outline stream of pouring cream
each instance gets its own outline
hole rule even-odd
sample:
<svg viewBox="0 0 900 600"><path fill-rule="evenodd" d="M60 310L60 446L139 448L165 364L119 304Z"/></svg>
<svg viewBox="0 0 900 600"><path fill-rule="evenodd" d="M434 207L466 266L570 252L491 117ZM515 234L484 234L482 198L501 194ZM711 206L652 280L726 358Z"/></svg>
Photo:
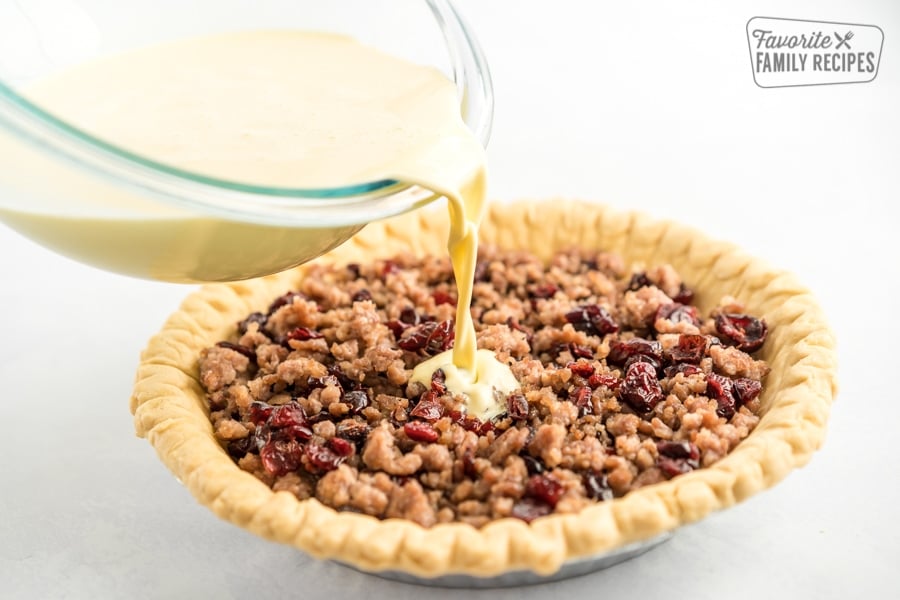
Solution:
<svg viewBox="0 0 900 600"><path fill-rule="evenodd" d="M428 384L435 369L444 369L448 390L467 397L467 412L485 420L506 410L502 400L519 386L509 369L486 350L478 351L470 310L480 221L485 207L485 152L461 119L455 86L438 71L386 55L341 35L295 31L256 31L188 39L108 57L72 68L28 86L24 95L45 110L89 134L154 161L213 178L267 187L330 188L388 179L420 184L448 198L451 229L448 245L458 289L455 348L419 364L411 379ZM121 216L119 208L134 199L105 190L102 194L81 193L74 202L75 183L65 186L66 177L46 161L22 185L44 185L42 206L0 206L4 219L15 220L17 227L76 244L79 254L104 265L105 241L113 231L137 251L150 244L165 245L165 232L179 230L181 238L204 238L203 222L159 206L148 210L160 212L164 221ZM271 232L262 227L234 227L231 243L251 248L264 244ZM159 271L192 258L185 252L167 252L156 258ZM248 268L265 269L263 254L247 252ZM131 257L126 249L115 259L126 265ZM28 161L22 158L23 172L28 170ZM318 233L327 241L327 229Z"/></svg>

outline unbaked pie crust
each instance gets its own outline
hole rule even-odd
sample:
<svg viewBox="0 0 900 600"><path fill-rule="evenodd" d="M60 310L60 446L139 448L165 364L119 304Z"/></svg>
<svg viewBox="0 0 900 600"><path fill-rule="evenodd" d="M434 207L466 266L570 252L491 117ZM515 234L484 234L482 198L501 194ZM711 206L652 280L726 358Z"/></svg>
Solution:
<svg viewBox="0 0 900 600"><path fill-rule="evenodd" d="M780 481L789 471L805 464L823 441L829 410L836 391L835 339L816 300L793 276L749 256L731 244L711 240L689 227L588 203L550 200L492 205L481 230L482 242L506 248L526 248L546 260L556 251L576 246L618 252L627 263L670 263L697 293L695 302L707 312L722 295L733 295L746 305L748 312L766 318L771 333L760 355L771 367L762 395L761 420L751 435L727 456L713 465L631 492L624 497L590 506L577 514L554 514L528 524L516 519L497 520L479 529L460 523L441 524L428 529L408 521L335 511L312 499L300 501L289 492L275 492L251 474L240 469L216 441L196 366L200 351L235 333L235 323L252 311L262 310L277 296L298 286L304 267L260 279L230 284L209 285L188 296L143 352L131 401L137 432L155 447L160 458L197 499L220 517L269 540L292 545L318 558L339 560L365 570L399 570L427 578L456 572L485 577L523 568L542 574L554 573L567 560L594 555L655 536L732 505ZM446 254L447 220L441 211L422 210L368 226L350 241L320 259L339 263L362 262L399 253Z"/></svg>

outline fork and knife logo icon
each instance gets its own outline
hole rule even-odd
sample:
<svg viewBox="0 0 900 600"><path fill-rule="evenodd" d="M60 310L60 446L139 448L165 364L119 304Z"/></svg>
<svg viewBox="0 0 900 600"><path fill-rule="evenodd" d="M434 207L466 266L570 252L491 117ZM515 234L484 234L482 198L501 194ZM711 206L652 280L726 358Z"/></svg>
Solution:
<svg viewBox="0 0 900 600"><path fill-rule="evenodd" d="M835 50L838 50L845 46L849 51L851 48L849 42L853 37L854 35L852 30L848 30L843 38L835 30L834 35L838 42L837 47L836 45Z"/></svg>

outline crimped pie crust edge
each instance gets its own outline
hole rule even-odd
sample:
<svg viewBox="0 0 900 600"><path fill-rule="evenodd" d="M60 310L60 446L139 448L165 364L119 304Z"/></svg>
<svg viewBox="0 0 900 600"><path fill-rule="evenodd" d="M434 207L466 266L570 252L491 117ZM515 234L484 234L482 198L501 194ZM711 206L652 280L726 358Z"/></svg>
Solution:
<svg viewBox="0 0 900 600"><path fill-rule="evenodd" d="M137 434L148 439L163 462L200 502L222 518L267 539L294 546L314 556L346 562L364 570L399 570L427 578L456 572L484 577L522 568L549 575L569 559L598 554L669 531L738 502L779 482L792 469L805 465L824 439L826 423L836 389L836 341L816 300L793 276L751 257L729 243L711 240L690 227L592 203L556 199L492 205L480 230L483 243L530 250L545 260L555 251L574 246L602 249L620 254L628 265L669 262L697 293L697 303L706 311L724 294L736 296L753 315L765 317L771 332L761 355L771 367L762 396L762 420L748 438L718 463L568 515L550 515L529 524L511 518L495 521L478 530L463 523L441 524L426 530L413 522L335 511L314 500L299 501L290 492L275 492L252 475L241 470L216 441L198 380L197 359L201 350L232 334L236 322L252 311L264 309L273 298L297 286L305 267L240 283L208 285L189 295L143 351L131 400ZM316 261L362 262L403 252L445 254L447 220L444 213L426 209L369 225L351 240Z"/></svg>

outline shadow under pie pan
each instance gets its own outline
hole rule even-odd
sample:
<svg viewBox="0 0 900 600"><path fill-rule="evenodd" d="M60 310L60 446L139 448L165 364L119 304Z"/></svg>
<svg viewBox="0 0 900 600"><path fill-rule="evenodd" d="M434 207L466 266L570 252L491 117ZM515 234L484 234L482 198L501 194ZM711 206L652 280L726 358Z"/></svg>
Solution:
<svg viewBox="0 0 900 600"><path fill-rule="evenodd" d="M440 524L427 529L409 521L335 511L314 500L301 501L288 491L276 492L235 464L214 437L196 365L201 350L233 335L236 323L252 311L263 310L276 297L297 286L306 272L303 266L280 274L240 283L208 285L189 295L143 352L131 401L137 432L155 447L161 460L198 500L223 519L267 539L295 547L315 557L334 560L361 570L400 580L473 587L525 584L577 575L618 563L665 540L674 530L734 504L781 481L792 469L805 465L822 442L836 386L835 340L815 299L793 276L751 257L731 244L710 239L690 227L596 204L554 200L493 205L481 227L482 242L509 249L526 249L543 259L573 246L615 252L628 264L671 264L696 292L695 303L707 313L723 295L735 296L751 314L764 317L769 325L769 338L759 355L771 368L762 393L759 425L730 454L714 464L588 507L577 514L554 514L529 523L503 518L478 529L462 523ZM364 262L399 254L446 255L447 221L442 213L427 209L370 225L350 241L314 262Z"/></svg>

